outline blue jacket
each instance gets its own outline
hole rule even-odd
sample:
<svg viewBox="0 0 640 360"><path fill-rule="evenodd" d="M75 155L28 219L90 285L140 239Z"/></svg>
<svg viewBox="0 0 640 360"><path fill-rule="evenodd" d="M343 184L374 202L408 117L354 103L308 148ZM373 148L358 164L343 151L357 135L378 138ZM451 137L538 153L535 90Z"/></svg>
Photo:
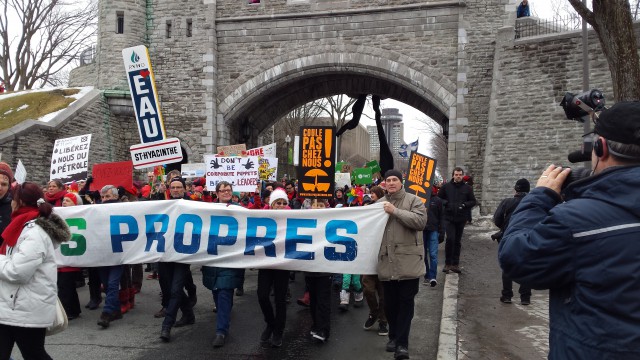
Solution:
<svg viewBox="0 0 640 360"><path fill-rule="evenodd" d="M572 183L563 193L566 202L562 203L560 197L550 189L537 187L523 199L513 214L499 247L499 259L503 271L516 282L529 284L535 289L550 289L550 348L549 359L640 359L640 166L610 168L597 175Z"/></svg>

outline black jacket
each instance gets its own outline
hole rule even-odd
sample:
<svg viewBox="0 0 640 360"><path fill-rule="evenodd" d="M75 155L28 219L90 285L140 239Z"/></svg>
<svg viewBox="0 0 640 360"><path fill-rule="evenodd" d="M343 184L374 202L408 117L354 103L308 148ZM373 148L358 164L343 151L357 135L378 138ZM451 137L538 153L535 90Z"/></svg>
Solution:
<svg viewBox="0 0 640 360"><path fill-rule="evenodd" d="M0 199L0 235L11 221L11 216L12 210L11 205L12 197L8 191L4 198ZM0 236L0 244L4 241Z"/></svg>
<svg viewBox="0 0 640 360"><path fill-rule="evenodd" d="M466 222L468 219L466 214L467 210L476 205L476 201L472 187L462 182L456 184L453 180L443 185L437 195L442 199L445 210L445 220L452 222Z"/></svg>
<svg viewBox="0 0 640 360"><path fill-rule="evenodd" d="M437 196L433 195L431 197L429 205L427 210L428 214L427 224L424 230L427 231L435 231L442 232L444 224L444 212L443 203L441 199Z"/></svg>
<svg viewBox="0 0 640 360"><path fill-rule="evenodd" d="M520 193L516 193L513 197L504 199L499 205L494 214L493 219L494 224L503 231L505 230L509 222L511 215L516 208L522 199L527 193L522 192Z"/></svg>

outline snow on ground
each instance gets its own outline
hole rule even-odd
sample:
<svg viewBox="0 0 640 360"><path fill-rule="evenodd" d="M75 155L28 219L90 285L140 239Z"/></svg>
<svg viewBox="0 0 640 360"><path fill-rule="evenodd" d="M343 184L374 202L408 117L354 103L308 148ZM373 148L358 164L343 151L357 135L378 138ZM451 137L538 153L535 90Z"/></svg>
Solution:
<svg viewBox="0 0 640 360"><path fill-rule="evenodd" d="M16 109L16 111L20 111L28 108L30 106L26 104L25 104Z"/></svg>
<svg viewBox="0 0 640 360"><path fill-rule="evenodd" d="M58 89L78 89L80 90L77 94L68 96L70 98L79 99L85 95L95 87L90 86L88 87L64 88L63 87L47 88L29 90L9 93L4 95L0 95L0 101L15 96L31 93L39 92L50 91ZM65 109L61 109L61 110L51 113L45 115L36 120L45 122L49 122L51 120L59 113ZM18 111L23 109L27 107L27 105L24 105L19 108L15 110ZM73 102L70 104L69 105L73 104Z"/></svg>

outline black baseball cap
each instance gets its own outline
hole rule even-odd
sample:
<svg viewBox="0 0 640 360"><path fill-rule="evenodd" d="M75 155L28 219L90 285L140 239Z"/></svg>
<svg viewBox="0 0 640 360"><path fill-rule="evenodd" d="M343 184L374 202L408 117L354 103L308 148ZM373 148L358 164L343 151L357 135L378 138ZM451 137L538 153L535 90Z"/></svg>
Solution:
<svg viewBox="0 0 640 360"><path fill-rule="evenodd" d="M616 103L611 107L601 112L595 122L595 126L593 132L604 137L605 139L624 144L633 144L640 145L640 101L626 101Z"/></svg>

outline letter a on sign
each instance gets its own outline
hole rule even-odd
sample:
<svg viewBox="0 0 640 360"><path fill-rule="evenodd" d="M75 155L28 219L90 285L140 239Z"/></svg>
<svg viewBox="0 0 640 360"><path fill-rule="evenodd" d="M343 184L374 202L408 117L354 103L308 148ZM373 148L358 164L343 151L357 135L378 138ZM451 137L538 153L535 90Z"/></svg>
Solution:
<svg viewBox="0 0 640 360"><path fill-rule="evenodd" d="M132 99L141 140L142 143L147 143L159 141L166 139L166 133L161 112L156 89L155 82L148 50L144 45L123 49L122 53Z"/></svg>

